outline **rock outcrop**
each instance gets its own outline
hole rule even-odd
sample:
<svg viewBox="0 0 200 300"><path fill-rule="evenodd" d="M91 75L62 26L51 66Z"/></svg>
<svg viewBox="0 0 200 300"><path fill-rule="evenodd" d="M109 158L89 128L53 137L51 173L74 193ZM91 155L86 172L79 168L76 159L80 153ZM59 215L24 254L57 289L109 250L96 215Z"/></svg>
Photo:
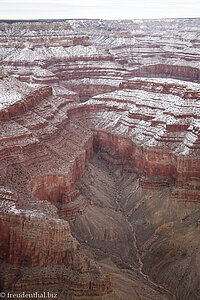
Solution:
<svg viewBox="0 0 200 300"><path fill-rule="evenodd" d="M52 91L51 87L45 86L33 85L22 83L14 78L10 77L9 78L5 78L1 80L0 85L0 97L1 101L0 120L9 120L13 117L15 117L20 114L27 112L33 106L38 102L47 97L52 95Z"/></svg>

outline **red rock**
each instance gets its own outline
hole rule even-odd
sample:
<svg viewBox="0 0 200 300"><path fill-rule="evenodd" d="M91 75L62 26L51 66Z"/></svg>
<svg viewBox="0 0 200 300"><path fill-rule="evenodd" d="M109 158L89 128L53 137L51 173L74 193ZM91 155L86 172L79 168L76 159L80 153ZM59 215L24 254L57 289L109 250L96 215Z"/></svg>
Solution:
<svg viewBox="0 0 200 300"><path fill-rule="evenodd" d="M8 120L13 117L26 112L28 110L33 107L36 103L49 96L52 95L52 91L51 87L43 86L33 87L24 83L21 83L14 78L6 78L0 81L1 88L1 92L0 97L1 101L0 120ZM15 89L14 90L15 95L11 93L11 89ZM14 96L17 95L17 97Z"/></svg>
<svg viewBox="0 0 200 300"><path fill-rule="evenodd" d="M166 180L166 178L156 177L142 177L140 180L140 186L145 189L159 189L163 187L168 187L170 184L169 180Z"/></svg>
<svg viewBox="0 0 200 300"><path fill-rule="evenodd" d="M132 72L132 76L146 77L150 77L169 78L167 77L175 78L181 80L185 80L198 82L199 80L199 68L196 67L176 65L164 64L159 64L151 65L150 63L150 65L142 67L138 69L136 69Z"/></svg>

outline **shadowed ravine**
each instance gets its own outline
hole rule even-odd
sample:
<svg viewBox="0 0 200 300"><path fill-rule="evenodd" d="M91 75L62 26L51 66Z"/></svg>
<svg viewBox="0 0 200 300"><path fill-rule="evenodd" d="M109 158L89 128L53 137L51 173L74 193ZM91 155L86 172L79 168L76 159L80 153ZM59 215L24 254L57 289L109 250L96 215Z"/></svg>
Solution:
<svg viewBox="0 0 200 300"><path fill-rule="evenodd" d="M78 183L79 189L85 198L93 202L92 208L86 209L85 214L81 216L77 216L74 220L70 222L73 234L83 246L87 252L101 262L109 258L121 269L132 271L143 282L151 289L155 289L160 296L163 295L163 299L177 299L167 285L164 286L153 281L150 277L143 269L143 262L141 257L141 253L137 245L137 235L133 223L130 218L129 213L126 212L123 206L126 201L126 193L128 192L130 197L133 192L142 194L138 185L139 175L134 173L130 168L124 168L120 165L114 167L110 165L98 154L89 162L87 162L87 169L86 174L82 180ZM101 217L102 209L105 215L101 221L101 227L98 223L98 234L95 225L95 220ZM134 212L140 204L137 201L134 206L129 211ZM148 196L148 194L138 201L143 203ZM120 222L123 219L123 229L120 230L121 225ZM118 246L120 243L124 244L124 249ZM136 299L145 299L140 296ZM129 236L126 240L127 230Z"/></svg>

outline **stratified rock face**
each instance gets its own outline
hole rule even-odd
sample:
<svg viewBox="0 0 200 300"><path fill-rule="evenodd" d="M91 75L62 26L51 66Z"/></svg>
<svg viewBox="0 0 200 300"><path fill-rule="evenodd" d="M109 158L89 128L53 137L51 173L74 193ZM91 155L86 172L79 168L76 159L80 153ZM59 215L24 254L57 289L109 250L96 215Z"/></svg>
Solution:
<svg viewBox="0 0 200 300"><path fill-rule="evenodd" d="M69 22L54 22L50 21L48 22L14 22L10 24L6 23L1 23L0 28L1 32L0 39L1 44L6 47L18 47L23 48L24 46L35 47L43 45L48 46L65 46L82 45L86 45L90 44L87 36L78 34L73 32L73 28L70 26ZM23 39L20 37L23 33Z"/></svg>
<svg viewBox="0 0 200 300"><path fill-rule="evenodd" d="M199 85L171 80L140 79L136 78L121 84L120 86L121 90L94 97L81 107L85 111L84 118L96 129L97 133L95 137L95 146L101 150L106 152L111 150L123 159L128 159L134 168L145 176L158 176L167 178L175 181L175 186L171 195L172 199L178 199L186 201L199 201L200 197L199 193L198 184L200 178L199 151L199 100ZM105 113L107 118L102 118Z"/></svg>
<svg viewBox="0 0 200 300"><path fill-rule="evenodd" d="M89 35L94 44L109 50L112 55L119 64L136 69L131 71L134 77L136 71L138 76L163 77L174 77L178 79L191 80L199 80L199 37L198 33L199 19L169 19L167 20L124 20L123 22L117 21L96 20L82 21L70 21L71 25L81 32Z"/></svg>
<svg viewBox="0 0 200 300"><path fill-rule="evenodd" d="M39 101L44 98L52 95L52 90L50 87L46 86L33 85L22 83L17 80L13 77L8 78L1 79L0 86L0 97L1 101L0 105L0 120L8 120L18 115L18 114L22 114L29 110L33 106Z"/></svg>
<svg viewBox="0 0 200 300"><path fill-rule="evenodd" d="M0 289L7 291L58 291L60 299L74 299L84 297L91 299L124 299L123 287L118 296L113 293L109 275L104 274L96 261L109 257L116 266L108 263L116 288L116 282L121 280L121 271L117 281L112 272L116 268L127 269L123 278L143 283L134 294L135 300L151 295L155 299L172 299L174 294L180 300L196 300L199 296L199 256L198 243L200 192L200 123L199 48L198 31L199 19L195 20L109 21L98 20L59 22L21 22L0 24L0 155L0 258L1 262L0 277ZM181 248L185 236L188 244ZM190 256L195 262L187 263ZM188 278L193 284L186 284ZM173 272L177 268L177 275Z"/></svg>

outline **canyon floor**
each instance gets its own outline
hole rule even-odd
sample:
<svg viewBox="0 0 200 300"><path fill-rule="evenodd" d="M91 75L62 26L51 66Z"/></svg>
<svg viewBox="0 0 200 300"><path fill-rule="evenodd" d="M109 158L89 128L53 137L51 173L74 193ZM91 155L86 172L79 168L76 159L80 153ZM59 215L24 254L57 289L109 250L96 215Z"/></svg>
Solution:
<svg viewBox="0 0 200 300"><path fill-rule="evenodd" d="M78 184L79 189L84 198L88 199L92 205L86 209L84 214L76 217L70 223L73 235L78 239L88 256L98 261L105 271L110 274L113 286L119 299L175 299L178 295L170 287L174 281L178 285L182 282L187 288L180 287L182 298L187 300L189 288L191 299L198 299L199 279L194 277L188 285L188 278L194 269L198 269L199 240L195 237L199 231L197 224L200 214L200 209L196 210L196 205L189 204L171 203L170 198L170 186L157 189L142 189L139 185L140 175L131 170L129 166L120 167L120 161L115 168L98 153L87 163L85 176ZM194 262L190 259L194 254L196 258ZM149 267L145 269L144 260ZM176 270L172 267L175 262ZM197 293L192 294L197 288ZM168 281L169 285L163 283Z"/></svg>

